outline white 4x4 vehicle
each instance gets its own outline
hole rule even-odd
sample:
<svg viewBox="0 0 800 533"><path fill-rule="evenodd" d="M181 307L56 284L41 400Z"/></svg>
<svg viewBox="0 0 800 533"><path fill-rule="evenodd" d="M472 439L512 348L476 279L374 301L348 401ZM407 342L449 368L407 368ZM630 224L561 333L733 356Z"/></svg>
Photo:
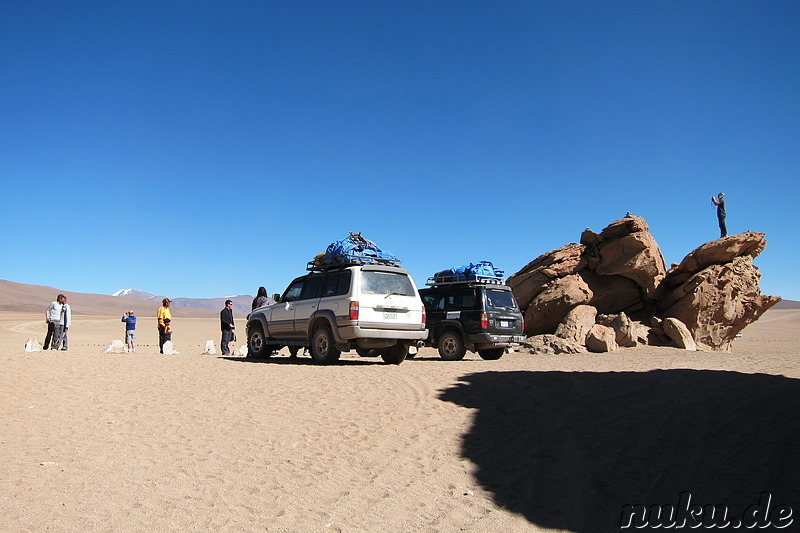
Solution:
<svg viewBox="0 0 800 533"><path fill-rule="evenodd" d="M338 360L341 352L356 349L360 355L380 355L386 363L399 364L405 359L410 346L416 345L427 337L425 309L410 274L404 268L374 264L361 264L324 268L308 267L313 271L292 281L282 295L276 295L276 303L253 310L248 316L246 329L249 358L268 358L275 351L286 345L294 356L301 347L308 347L312 358L317 363L328 364Z"/></svg>

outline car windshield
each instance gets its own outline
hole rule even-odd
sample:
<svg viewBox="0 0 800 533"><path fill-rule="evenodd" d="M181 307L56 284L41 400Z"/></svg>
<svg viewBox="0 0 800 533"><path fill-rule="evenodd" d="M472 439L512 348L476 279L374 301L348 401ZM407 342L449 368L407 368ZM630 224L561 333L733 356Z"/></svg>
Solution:
<svg viewBox="0 0 800 533"><path fill-rule="evenodd" d="M505 290L488 289L486 292L488 306L496 308L511 308L516 307L512 292Z"/></svg>
<svg viewBox="0 0 800 533"><path fill-rule="evenodd" d="M362 282L362 292L368 294L376 294L414 296L414 288L407 274L375 271L363 271Z"/></svg>

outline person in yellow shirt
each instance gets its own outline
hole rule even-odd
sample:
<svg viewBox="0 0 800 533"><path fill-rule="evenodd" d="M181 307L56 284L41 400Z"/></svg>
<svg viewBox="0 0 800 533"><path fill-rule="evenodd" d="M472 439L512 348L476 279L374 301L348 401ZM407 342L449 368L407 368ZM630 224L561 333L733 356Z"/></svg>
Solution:
<svg viewBox="0 0 800 533"><path fill-rule="evenodd" d="M165 320L171 321L172 315L171 316L170 306L171 300L165 297L162 301L162 305L157 312L157 317L158 321L157 324L159 336L159 350L163 355L163 346L166 341L170 340L171 332L168 333L168 324Z"/></svg>

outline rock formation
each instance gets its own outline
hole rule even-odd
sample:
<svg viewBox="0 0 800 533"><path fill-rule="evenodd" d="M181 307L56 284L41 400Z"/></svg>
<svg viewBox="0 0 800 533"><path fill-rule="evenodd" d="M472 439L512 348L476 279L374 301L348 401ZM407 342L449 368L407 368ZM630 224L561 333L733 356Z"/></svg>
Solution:
<svg viewBox="0 0 800 533"><path fill-rule="evenodd" d="M669 345L690 349L728 350L734 336L779 301L781 297L761 296L759 286L760 273L751 261L767 246L763 233L748 232L718 239L700 246L667 272L663 256L644 218L629 214L596 233L588 229L583 232L579 244L571 243L541 255L507 280L524 315L524 331L527 336L547 335L547 339L528 340L529 349L544 345L556 353L573 352L575 343L596 351L610 351L618 346L634 346L638 344ZM596 324L588 324L586 316L596 314ZM567 342L566 346L552 339L552 335Z"/></svg>

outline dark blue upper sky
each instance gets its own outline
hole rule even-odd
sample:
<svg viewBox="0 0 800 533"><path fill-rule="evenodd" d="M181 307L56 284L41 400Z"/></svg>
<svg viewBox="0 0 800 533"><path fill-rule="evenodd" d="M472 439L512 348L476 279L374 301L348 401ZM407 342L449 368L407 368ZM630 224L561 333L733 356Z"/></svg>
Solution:
<svg viewBox="0 0 800 533"><path fill-rule="evenodd" d="M491 260L510 275L541 253L578 240L584 227L597 231L629 212L645 217L669 265L719 234L711 194L727 193L729 232L764 231L770 244L755 263L762 269L762 292L800 301L795 265L800 261L791 211L800 188L800 4L796 2L533 2L54 2L4 2L0 9L0 171L5 190L0 278L82 292L109 293L129 287L171 296L208 297L254 292L260 284L277 292L330 242L357 230L402 258L420 286L434 271L472 261Z"/></svg>

